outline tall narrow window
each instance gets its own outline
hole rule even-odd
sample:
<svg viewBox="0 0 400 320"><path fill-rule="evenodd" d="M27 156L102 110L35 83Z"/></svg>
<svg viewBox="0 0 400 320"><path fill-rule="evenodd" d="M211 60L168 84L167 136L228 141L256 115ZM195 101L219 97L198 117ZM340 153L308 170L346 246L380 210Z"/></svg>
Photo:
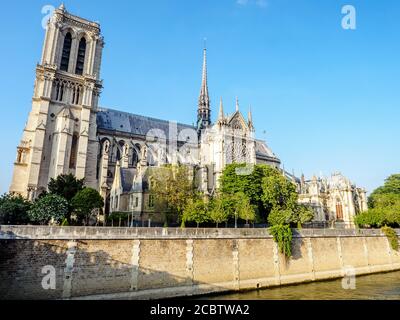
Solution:
<svg viewBox="0 0 400 320"><path fill-rule="evenodd" d="M342 205L340 201L337 201L336 206L336 216L337 220L343 220L343 209Z"/></svg>
<svg viewBox="0 0 400 320"><path fill-rule="evenodd" d="M76 134L74 134L72 138L72 141L70 159L69 168L72 169L73 169L76 167L76 163L78 147L78 135Z"/></svg>
<svg viewBox="0 0 400 320"><path fill-rule="evenodd" d="M82 38L79 43L78 53L76 67L75 73L79 75L82 75L83 73L85 58L86 48L86 39L84 38Z"/></svg>
<svg viewBox="0 0 400 320"><path fill-rule="evenodd" d="M64 43L63 48L61 60L60 70L64 71L68 71L69 62L70 58L71 47L72 41L72 37L70 33L67 33L64 39Z"/></svg>

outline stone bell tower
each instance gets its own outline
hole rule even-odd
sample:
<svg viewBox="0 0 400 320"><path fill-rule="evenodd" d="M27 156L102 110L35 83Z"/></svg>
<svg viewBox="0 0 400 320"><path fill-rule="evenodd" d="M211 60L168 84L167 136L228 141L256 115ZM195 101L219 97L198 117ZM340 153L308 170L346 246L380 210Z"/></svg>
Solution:
<svg viewBox="0 0 400 320"><path fill-rule="evenodd" d="M100 78L100 71L102 51L104 43L99 24L73 15L67 12L63 4L54 13L47 26L41 61L36 68L36 76L31 110L17 152L10 192L18 193L32 200L46 189L50 179L62 174L72 173L78 178L84 178L88 186L97 187L95 167L96 168L98 143L96 139L96 111L102 86Z"/></svg>

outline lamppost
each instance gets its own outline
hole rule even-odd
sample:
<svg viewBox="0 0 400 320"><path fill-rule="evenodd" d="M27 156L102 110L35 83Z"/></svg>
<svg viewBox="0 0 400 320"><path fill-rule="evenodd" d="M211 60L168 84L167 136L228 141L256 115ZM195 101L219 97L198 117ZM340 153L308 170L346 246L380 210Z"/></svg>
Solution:
<svg viewBox="0 0 400 320"><path fill-rule="evenodd" d="M133 227L133 221L134 215L134 211L133 200L132 202L132 206L131 204L132 212L131 223L129 227Z"/></svg>
<svg viewBox="0 0 400 320"><path fill-rule="evenodd" d="M235 210L235 228L237 228L237 210Z"/></svg>

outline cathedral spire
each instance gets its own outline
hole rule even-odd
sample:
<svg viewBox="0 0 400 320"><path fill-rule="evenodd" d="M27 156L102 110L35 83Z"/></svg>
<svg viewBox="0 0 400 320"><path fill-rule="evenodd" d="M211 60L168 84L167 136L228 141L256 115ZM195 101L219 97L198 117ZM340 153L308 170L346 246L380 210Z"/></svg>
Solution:
<svg viewBox="0 0 400 320"><path fill-rule="evenodd" d="M207 75L207 50L204 46L203 55L203 59L202 80L201 89L199 98L198 109L198 128L201 129L207 127L211 122L211 118L210 101L208 92Z"/></svg>
<svg viewBox="0 0 400 320"><path fill-rule="evenodd" d="M253 124L252 113L251 106L249 107L248 118L248 123L250 128L253 128Z"/></svg>
<svg viewBox="0 0 400 320"><path fill-rule="evenodd" d="M220 101L220 105L218 119L218 123L222 124L224 121L225 115L224 117L223 105L223 101L221 96Z"/></svg>
<svg viewBox="0 0 400 320"><path fill-rule="evenodd" d="M236 108L235 106L237 112L238 110L239 112L239 101L237 96L236 98Z"/></svg>

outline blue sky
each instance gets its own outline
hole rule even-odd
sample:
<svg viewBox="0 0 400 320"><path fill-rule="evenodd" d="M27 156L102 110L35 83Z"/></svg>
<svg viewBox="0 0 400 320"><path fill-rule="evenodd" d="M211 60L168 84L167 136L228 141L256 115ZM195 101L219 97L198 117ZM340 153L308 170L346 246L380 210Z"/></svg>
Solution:
<svg viewBox="0 0 400 320"><path fill-rule="evenodd" d="M400 1L357 0L318 0L217 0L90 1L66 0L67 11L100 22L106 44L103 57L102 72L104 87L100 105L125 111L187 123L195 122L197 101L200 88L203 38L207 37L209 89L212 101L214 120L217 113L219 97L223 97L226 113L234 110L236 95L245 114L251 104L258 138L266 139L275 153L280 157L288 171L293 170L299 176L303 171L306 177L340 171L352 180L370 191L383 183L384 178L393 173L400 172L400 110L400 40ZM7 192L10 183L16 148L31 106L35 66L40 57L44 33L41 24L43 17L41 10L44 5L60 6L60 1L30 1L2 1L0 16L0 30L3 45L0 54L1 75L0 83L2 154L0 158L0 193ZM357 15L357 30L344 30L341 26L341 7L347 4L354 5Z"/></svg>

